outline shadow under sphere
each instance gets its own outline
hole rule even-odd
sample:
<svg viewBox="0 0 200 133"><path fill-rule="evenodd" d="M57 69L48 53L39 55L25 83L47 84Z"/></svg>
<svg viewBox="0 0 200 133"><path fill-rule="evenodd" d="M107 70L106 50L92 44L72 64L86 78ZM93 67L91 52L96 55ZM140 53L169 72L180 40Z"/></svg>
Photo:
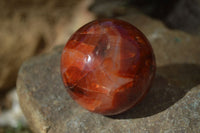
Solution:
<svg viewBox="0 0 200 133"><path fill-rule="evenodd" d="M153 84L149 92L145 98L138 104L129 110L121 114L113 116L109 116L110 118L117 119L126 119L137 118L141 118L153 115L165 110L171 106L179 100L191 89L195 86L199 84L200 84L200 66L195 64L172 64L167 66L159 67L157 69L157 73L154 80Z"/></svg>

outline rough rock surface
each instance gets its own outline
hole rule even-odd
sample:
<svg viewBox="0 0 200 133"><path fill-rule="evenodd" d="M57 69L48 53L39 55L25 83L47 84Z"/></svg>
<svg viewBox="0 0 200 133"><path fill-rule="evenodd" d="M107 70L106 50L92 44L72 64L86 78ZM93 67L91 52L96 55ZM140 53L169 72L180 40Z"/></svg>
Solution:
<svg viewBox="0 0 200 133"><path fill-rule="evenodd" d="M166 28L163 24L158 21L153 20L139 13L130 13L120 18L133 24L146 34L153 47L157 61L157 74L152 87L146 98L139 104L130 110L120 115L109 117L104 116L88 112L75 103L68 95L62 83L60 72L60 57L63 46L58 47L49 53L38 57L33 58L23 64L19 72L17 83L17 89L20 102L23 111L32 129L36 133L104 133L153 132L168 132L172 133L177 132L191 132L196 133L200 132L200 66L200 49L199 47L200 39L179 31L173 31Z"/></svg>
<svg viewBox="0 0 200 133"><path fill-rule="evenodd" d="M16 81L17 75L18 70L21 65L23 61L43 51L51 48L53 44L63 43L67 40L62 39L65 38L78 26L76 24L84 23L90 20L90 18L86 11L86 6L89 1L81 2L86 0L70 0L64 1L50 0L33 0L29 1L23 0L10 1L4 0L0 0L0 23L1 27L0 32L0 85L0 91L9 89L14 87ZM79 17L82 20L77 19L74 10L79 15L85 16L85 18ZM73 22L73 26L69 25Z"/></svg>

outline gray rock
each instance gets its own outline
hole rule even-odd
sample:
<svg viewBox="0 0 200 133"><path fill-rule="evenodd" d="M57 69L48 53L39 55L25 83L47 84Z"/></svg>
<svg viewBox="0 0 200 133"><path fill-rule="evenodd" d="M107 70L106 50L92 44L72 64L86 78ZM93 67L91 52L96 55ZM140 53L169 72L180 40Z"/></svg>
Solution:
<svg viewBox="0 0 200 133"><path fill-rule="evenodd" d="M106 133L153 132L168 132L172 133L177 132L191 132L196 133L200 132L200 71L200 59L199 55L200 51L199 45L200 39L179 31L171 31L164 27L162 23L151 19L139 13L137 14L128 14L122 17L121 18L135 25L145 33L149 39L153 47L157 61L157 73L154 82L150 91L144 100L133 108L122 114L110 117L92 113L82 108L73 101L67 93L61 79L60 70L60 57L63 46L55 49L50 53L33 58L23 64L19 72L17 83L17 90L21 106L30 126L35 133Z"/></svg>

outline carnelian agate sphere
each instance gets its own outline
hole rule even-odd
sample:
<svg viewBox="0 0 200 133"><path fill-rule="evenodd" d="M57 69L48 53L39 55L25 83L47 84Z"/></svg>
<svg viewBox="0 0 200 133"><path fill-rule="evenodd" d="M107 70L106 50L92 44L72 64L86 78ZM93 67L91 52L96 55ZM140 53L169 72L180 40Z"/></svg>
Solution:
<svg viewBox="0 0 200 133"><path fill-rule="evenodd" d="M108 115L113 115L118 114L130 108L140 101L147 92L150 87L155 71L155 58L150 44L142 32L132 25L122 20L110 19L106 19L102 20L96 20L85 25L73 34L64 48L61 59L61 72L64 84L68 92L75 101L83 107L92 112Z"/></svg>

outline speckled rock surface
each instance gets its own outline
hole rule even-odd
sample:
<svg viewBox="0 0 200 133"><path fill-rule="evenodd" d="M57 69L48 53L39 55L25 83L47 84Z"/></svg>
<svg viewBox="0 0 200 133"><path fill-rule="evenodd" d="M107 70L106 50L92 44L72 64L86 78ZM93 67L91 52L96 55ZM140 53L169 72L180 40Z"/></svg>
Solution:
<svg viewBox="0 0 200 133"><path fill-rule="evenodd" d="M183 32L169 30L161 23L151 19L139 13L135 14L130 14L121 17L121 19L128 21L136 26L147 35L153 47L157 61L157 73L152 87L146 98L142 102L123 114L115 116L109 117L104 116L88 112L75 103L68 95L62 83L60 72L60 59L62 47L56 48L51 52L41 56L33 58L23 64L19 72L17 83L17 89L20 102L23 111L28 121L30 126L35 133L117 133L121 133L138 132L136 133L151 132L171 133L178 132L185 132L200 133L200 59L200 47L199 49L200 38L191 36Z"/></svg>

